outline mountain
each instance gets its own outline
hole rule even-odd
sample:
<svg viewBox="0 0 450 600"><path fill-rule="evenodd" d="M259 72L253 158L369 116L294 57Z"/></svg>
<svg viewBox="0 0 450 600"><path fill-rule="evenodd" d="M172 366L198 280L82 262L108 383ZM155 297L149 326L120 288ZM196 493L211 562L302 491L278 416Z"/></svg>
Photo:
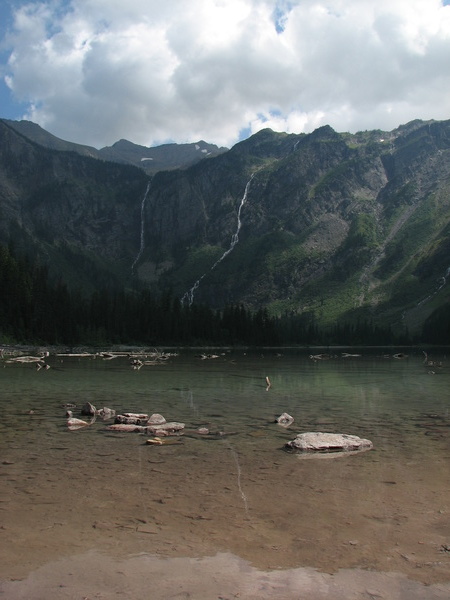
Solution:
<svg viewBox="0 0 450 600"><path fill-rule="evenodd" d="M149 175L153 174L160 170L167 170L183 168L190 166L205 158L216 156L226 151L227 148L219 147L213 144L208 144L202 140L196 143L180 144L168 144L152 147L140 146L126 140L121 140L109 147L105 147L98 150L93 147L65 141L53 135L34 123L26 120L17 121L9 120L4 120L4 122L28 139L52 150L75 152L81 155L118 163L129 164L142 168Z"/></svg>
<svg viewBox="0 0 450 600"><path fill-rule="evenodd" d="M323 326L368 320L400 330L418 331L432 311L448 304L450 237L450 121L413 121L390 132L366 131L355 134L339 133L326 125L309 134L289 134L263 130L216 156L181 169L158 171L149 178L142 168L42 146L6 121L0 121L0 243L12 243L16 251L39 257L54 276L62 277L68 284L89 291L104 286L150 287L153 291L171 290L186 303L205 303L217 309L236 302L253 309L265 308L273 315L300 314ZM117 153L126 152L129 142L117 142Z"/></svg>

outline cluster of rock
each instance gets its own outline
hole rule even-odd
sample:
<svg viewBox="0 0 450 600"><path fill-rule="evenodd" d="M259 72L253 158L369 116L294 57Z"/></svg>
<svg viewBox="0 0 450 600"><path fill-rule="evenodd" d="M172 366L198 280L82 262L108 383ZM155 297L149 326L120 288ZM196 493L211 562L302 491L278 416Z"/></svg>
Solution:
<svg viewBox="0 0 450 600"><path fill-rule="evenodd" d="M165 418L159 414L155 414L151 415L139 413L125 413L115 417L115 423L107 427L108 430L126 432L137 432L158 437L162 437L174 435L179 435L185 430L185 424L177 422L167 422Z"/></svg>
<svg viewBox="0 0 450 600"><path fill-rule="evenodd" d="M106 427L109 431L131 432L136 432L154 436L158 438L161 437L180 435L184 432L185 424L177 422L167 422L165 418L161 415L156 413L150 416L143 413L124 413L117 416L114 409L106 407L99 409L87 401L81 408L81 415L92 417L89 422L74 417L71 410L67 410L66 414L67 418L67 425L70 430L76 430L93 424L98 416L101 420L115 419L115 423ZM205 435L209 433L209 429L203 428L197 432ZM69 409L74 409L76 405L68 404L64 406Z"/></svg>
<svg viewBox="0 0 450 600"><path fill-rule="evenodd" d="M285 443L284 449L301 453L333 453L331 452L353 453L371 449L373 445L371 441L354 435L333 433L311 432L305 432L297 435L295 439ZM288 428L294 421L294 417L285 412L276 418L275 422L283 427Z"/></svg>
<svg viewBox="0 0 450 600"><path fill-rule="evenodd" d="M114 410L106 407L98 410L89 401L81 409L82 415L88 415L92 418L89 422L74 418L71 410L67 411L67 424L69 429L73 430L93 424L98 416L104 420L115 417L115 422L107 427L108 431L134 432L154 437L146 441L150 444L163 444L162 438L169 436L178 436L184 434L185 424L178 422L169 422L159 413L151 414L126 412L117 416ZM354 435L345 434L314 432L299 433L295 439L286 443L284 449L304 453L330 453L334 452L353 453L371 449L373 445L371 441ZM294 418L287 413L282 413L275 421L280 425L287 428L294 422ZM202 427L195 432L201 435L210 435L209 429ZM66 405L67 408L72 408L72 405ZM217 435L224 435L223 431Z"/></svg>

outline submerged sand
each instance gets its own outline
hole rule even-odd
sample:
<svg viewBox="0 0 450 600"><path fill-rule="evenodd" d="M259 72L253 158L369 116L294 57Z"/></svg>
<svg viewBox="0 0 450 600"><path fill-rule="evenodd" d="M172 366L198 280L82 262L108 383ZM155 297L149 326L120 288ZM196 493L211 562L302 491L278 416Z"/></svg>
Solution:
<svg viewBox="0 0 450 600"><path fill-rule="evenodd" d="M10 600L126 598L208 598L306 598L310 600L372 598L444 599L450 597L450 554L446 549L450 539L448 460L431 457L390 462L382 450L324 460L305 460L278 450L241 454L233 438L209 441L187 437L163 447L146 446L143 437L127 434L97 442L97 452L69 456L56 467L50 455L33 454L29 447L26 457L3 461L0 564L1 596Z"/></svg>

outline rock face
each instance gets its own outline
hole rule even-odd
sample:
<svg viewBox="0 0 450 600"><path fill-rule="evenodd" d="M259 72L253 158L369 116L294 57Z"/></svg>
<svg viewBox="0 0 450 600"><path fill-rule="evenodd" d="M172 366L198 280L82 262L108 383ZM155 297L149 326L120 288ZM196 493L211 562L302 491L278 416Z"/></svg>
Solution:
<svg viewBox="0 0 450 600"><path fill-rule="evenodd" d="M371 449L374 446L370 440L360 438L354 435L316 432L308 432L306 433L298 434L294 440L286 443L285 448L289 450L311 453L312 452L324 453L331 452L352 452Z"/></svg>

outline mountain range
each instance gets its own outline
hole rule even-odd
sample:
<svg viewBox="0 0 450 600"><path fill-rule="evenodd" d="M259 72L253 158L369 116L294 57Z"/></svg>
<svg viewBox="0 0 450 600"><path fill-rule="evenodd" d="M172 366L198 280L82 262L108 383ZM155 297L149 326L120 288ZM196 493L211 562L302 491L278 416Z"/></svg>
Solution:
<svg viewBox="0 0 450 600"><path fill-rule="evenodd" d="M169 290L186 303L202 303L217 309L233 303L252 309L264 308L272 315L308 315L323 327L366 319L401 330L418 331L432 312L448 305L450 268L450 121L413 121L390 131L337 132L327 125L309 134L287 134L265 129L227 150L201 141L196 144L168 144L149 149L124 140L101 150L60 140L35 124L25 121L0 120L0 243L12 245L17 252L47 265L52 276L88 293L100 287L149 288L157 293Z"/></svg>

